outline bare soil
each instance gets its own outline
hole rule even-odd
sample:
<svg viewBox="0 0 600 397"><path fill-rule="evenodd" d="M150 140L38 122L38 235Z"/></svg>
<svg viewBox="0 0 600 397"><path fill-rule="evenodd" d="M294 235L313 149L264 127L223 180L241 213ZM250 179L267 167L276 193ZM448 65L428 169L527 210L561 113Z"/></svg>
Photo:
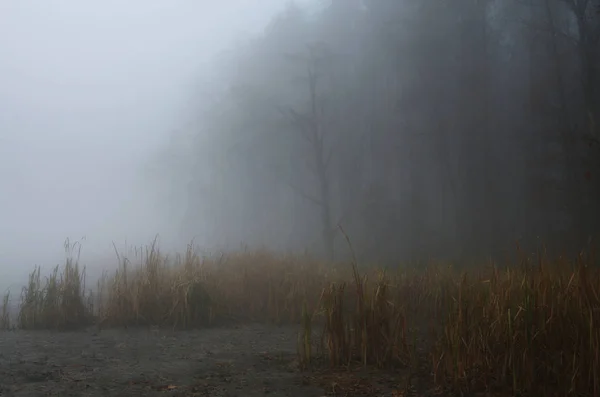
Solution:
<svg viewBox="0 0 600 397"><path fill-rule="evenodd" d="M388 374L350 371L332 372L325 370L301 371L297 362L296 347L298 327L283 327L251 325L236 327L207 329L192 331L179 331L152 329L89 330L76 332L16 331L0 332L0 396L9 396L236 396L253 397L258 396L291 397L352 396L399 396L407 394L396 389L403 381L400 373Z"/></svg>

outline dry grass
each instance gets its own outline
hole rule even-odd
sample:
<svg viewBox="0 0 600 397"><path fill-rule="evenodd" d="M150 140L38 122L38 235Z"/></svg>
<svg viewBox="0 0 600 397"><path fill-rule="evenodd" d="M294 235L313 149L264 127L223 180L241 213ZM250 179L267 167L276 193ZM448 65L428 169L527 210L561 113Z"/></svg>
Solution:
<svg viewBox="0 0 600 397"><path fill-rule="evenodd" d="M9 308L10 298L10 290L4 295L1 309L0 320L0 330L6 331L11 329L10 312Z"/></svg>
<svg viewBox="0 0 600 397"><path fill-rule="evenodd" d="M103 327L151 325L185 328L244 322L264 322L299 325L298 354L303 367L312 366L321 348L332 367L357 364L392 368L398 366L416 367L419 359L428 361L433 380L437 385L463 391L507 390L516 395L577 395L600 396L600 273L592 256L581 255L571 263L565 260L550 261L541 254L535 261L525 258L511 266L500 268L491 265L460 272L449 266L431 266L427 268L395 269L389 272L368 268L359 273L356 263L331 265L306 257L281 256L264 251L230 253L214 257L200 257L190 248L182 255L168 259L153 243L130 259L119 255L118 271L99 280L94 296L85 291L84 278L76 259L70 259L43 281L38 268L31 274L29 284L23 291L17 326L30 329L87 327L92 320ZM425 337L425 357L416 357L416 336ZM1 328L10 326L2 310ZM320 338L313 338L316 327L323 330Z"/></svg>
<svg viewBox="0 0 600 397"><path fill-rule="evenodd" d="M93 309L91 305L92 295L85 292L85 269L80 269L78 261L81 246L78 242L71 245L68 239L65 243L65 250L67 254L67 259L62 269L57 265L42 284L41 267L36 267L29 277L28 285L22 289L17 322L17 326L22 329L73 329L91 324L93 320ZM5 304L3 312L7 312ZM8 296L4 300L8 303Z"/></svg>
<svg viewBox="0 0 600 397"><path fill-rule="evenodd" d="M535 264L525 259L519 266L500 269L493 267L486 271L470 274L464 273L447 286L445 299L441 299L443 328L432 357L434 372L440 382L450 381L456 388L485 389L509 387L515 394L540 395L600 395L600 273L598 267L591 267L594 258L580 255L576 262L558 261L551 263L540 256Z"/></svg>
<svg viewBox="0 0 600 397"><path fill-rule="evenodd" d="M307 258L280 257L261 251L236 253L214 257L201 257L195 254L190 246L185 254L171 259L161 254L156 245L152 245L141 250L136 250L134 261L119 255L120 266L112 276L106 275L98 284L97 314L103 326L119 326L156 325L178 328L186 328L233 322L299 323L302 315L302 306L305 301L312 301L308 309L314 310L319 292L325 280L330 276L324 266Z"/></svg>

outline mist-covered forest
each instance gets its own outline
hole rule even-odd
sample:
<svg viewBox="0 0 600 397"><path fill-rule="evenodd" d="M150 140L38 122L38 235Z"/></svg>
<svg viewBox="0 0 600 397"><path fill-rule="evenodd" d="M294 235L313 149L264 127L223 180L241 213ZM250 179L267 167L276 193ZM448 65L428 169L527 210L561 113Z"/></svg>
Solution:
<svg viewBox="0 0 600 397"><path fill-rule="evenodd" d="M596 0L419 0L335 0L314 8L288 3L261 34L248 37L220 55L218 71L209 85L203 86L192 111L197 122L174 133L158 164L163 178L163 196L181 216L184 234L207 246L262 246L281 251L308 251L340 260L350 253L338 225L342 226L361 260L377 261L502 258L515 249L515 242L532 251L544 244L555 253L572 253L593 243L600 219L600 143L600 2Z"/></svg>
<svg viewBox="0 0 600 397"><path fill-rule="evenodd" d="M249 396L433 395L600 396L600 267L595 251L600 233L600 0L254 0L200 1L128 0L29 2L0 0L0 381L0 394L20 396L44 395Z"/></svg>

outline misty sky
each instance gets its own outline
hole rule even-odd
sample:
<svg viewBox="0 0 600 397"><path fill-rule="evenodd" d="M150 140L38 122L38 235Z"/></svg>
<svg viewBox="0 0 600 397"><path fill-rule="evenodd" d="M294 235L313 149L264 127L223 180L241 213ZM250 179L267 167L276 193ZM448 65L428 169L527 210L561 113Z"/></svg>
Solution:
<svg viewBox="0 0 600 397"><path fill-rule="evenodd" d="M178 225L169 224L169 217L153 203L138 175L145 162L159 148L171 131L185 124L190 101L210 71L210 59L238 39L261 30L276 11L286 3L282 0L230 0L218 2L191 0L168 1L150 0L107 0L92 2L77 0L50 1L4 0L0 3L0 269L0 278L29 271L33 264L55 264L63 258L62 244L67 237L76 240L85 235L84 253L110 253L111 241L145 244L157 233L175 238Z"/></svg>

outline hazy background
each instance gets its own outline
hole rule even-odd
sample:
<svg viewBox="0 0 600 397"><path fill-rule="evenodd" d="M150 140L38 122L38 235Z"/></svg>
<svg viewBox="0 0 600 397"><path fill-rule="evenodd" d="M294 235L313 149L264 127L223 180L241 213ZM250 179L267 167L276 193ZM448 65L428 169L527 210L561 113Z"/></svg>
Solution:
<svg viewBox="0 0 600 397"><path fill-rule="evenodd" d="M35 264L56 264L64 258L63 243L66 238L77 240L86 237L83 253L88 260L113 258L111 243L147 244L159 232L165 249L186 246L181 239L179 222L157 198L157 177L147 166L173 131L196 119L189 106L201 92L198 88L210 78L216 54L251 34L259 33L275 13L285 5L279 0L232 0L217 2L147 0L86 2L74 0L32 1L0 1L0 281L20 276Z"/></svg>
<svg viewBox="0 0 600 397"><path fill-rule="evenodd" d="M600 201L600 0L323 0L287 2L282 0L172 1L41 1L3 0L0 4L0 270L3 285L20 282L35 264L52 265L64 259L63 241L85 238L83 262L96 272L114 263L113 240L120 248L147 244L158 233L163 250L183 249L192 238L199 247L210 250L265 246L275 251L308 251L328 259L345 259L350 253L337 225L344 227L361 262L396 263L409 260L506 260L518 243L529 253L546 243L556 253L574 253L588 245L598 233Z"/></svg>

